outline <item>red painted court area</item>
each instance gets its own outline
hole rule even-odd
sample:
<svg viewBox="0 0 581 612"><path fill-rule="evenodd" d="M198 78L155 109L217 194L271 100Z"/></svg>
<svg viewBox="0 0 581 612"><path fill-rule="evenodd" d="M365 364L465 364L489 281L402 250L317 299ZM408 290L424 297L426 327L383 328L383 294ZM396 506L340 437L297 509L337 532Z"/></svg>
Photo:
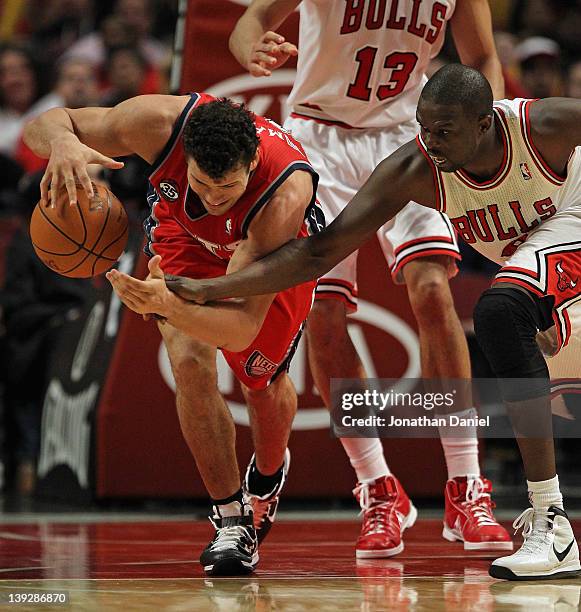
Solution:
<svg viewBox="0 0 581 612"><path fill-rule="evenodd" d="M255 574L245 578L206 578L197 559L212 534L210 524L205 522L165 521L154 522L58 523L43 522L19 525L0 525L0 592L5 603L7 593L67 590L73 609L93 610L132 610L167 609L178 610L458 610L578 610L581 593L581 581L573 580L538 583L509 583L490 579L486 570L495 553L464 552L462 545L443 541L440 520L420 520L405 536L405 552L391 559L355 560L353 545L360 525L355 521L279 521L261 548L261 561Z"/></svg>

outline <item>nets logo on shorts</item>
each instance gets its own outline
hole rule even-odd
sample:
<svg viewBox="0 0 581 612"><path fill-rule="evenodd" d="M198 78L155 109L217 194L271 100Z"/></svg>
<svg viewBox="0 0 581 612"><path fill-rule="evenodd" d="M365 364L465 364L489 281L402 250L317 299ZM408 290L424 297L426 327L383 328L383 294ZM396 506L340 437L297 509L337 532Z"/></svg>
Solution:
<svg viewBox="0 0 581 612"><path fill-rule="evenodd" d="M177 183L173 180L169 179L163 179L159 185L161 194L163 198L167 200L172 202L176 201L179 197L179 191Z"/></svg>
<svg viewBox="0 0 581 612"><path fill-rule="evenodd" d="M251 377L261 377L269 374L273 374L276 370L277 364L273 362L266 357L259 351L255 350L247 360L244 367L247 375Z"/></svg>

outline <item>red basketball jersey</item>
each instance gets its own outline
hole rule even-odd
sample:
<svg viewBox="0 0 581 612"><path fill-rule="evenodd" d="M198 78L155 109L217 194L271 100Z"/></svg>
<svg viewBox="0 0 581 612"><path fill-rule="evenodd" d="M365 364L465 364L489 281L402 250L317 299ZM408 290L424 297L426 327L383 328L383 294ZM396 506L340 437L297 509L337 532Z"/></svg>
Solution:
<svg viewBox="0 0 581 612"><path fill-rule="evenodd" d="M216 100L210 95L193 93L175 124L171 137L153 166L149 177L150 187L148 201L152 209L151 215L144 223L148 241L145 251L150 257L155 249L151 244L156 242L155 232L159 219L171 217L193 238L219 258L229 260L240 241L246 237L248 228L253 218L269 201L278 188L294 171L303 170L311 173L313 181L313 197L305 213L305 221L298 235L304 236L317 231L323 226L322 215L316 201L317 174L310 164L302 147L287 131L270 119L255 115L255 123L259 139L259 162L248 182L247 189L235 205L222 215L214 216L207 213L199 198L189 185L187 177L187 164L183 144L183 130L190 115L197 106Z"/></svg>

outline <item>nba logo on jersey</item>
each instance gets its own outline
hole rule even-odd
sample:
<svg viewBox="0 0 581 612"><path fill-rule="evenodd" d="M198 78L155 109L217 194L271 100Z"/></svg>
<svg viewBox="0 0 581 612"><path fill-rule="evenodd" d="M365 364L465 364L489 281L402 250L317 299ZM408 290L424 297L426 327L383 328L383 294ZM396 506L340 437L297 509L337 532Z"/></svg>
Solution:
<svg viewBox="0 0 581 612"><path fill-rule="evenodd" d="M246 362L245 366L245 370L248 376L253 377L260 377L265 375L274 373L277 367L277 365L266 357L259 351L255 350L250 356Z"/></svg>
<svg viewBox="0 0 581 612"><path fill-rule="evenodd" d="M226 225L225 229L227 234L230 235L232 230L232 222L231 218L228 218L226 221Z"/></svg>
<svg viewBox="0 0 581 612"><path fill-rule="evenodd" d="M530 171L526 162L522 162L524 163L520 163L520 167L521 173L524 179L528 180L532 179L532 175Z"/></svg>

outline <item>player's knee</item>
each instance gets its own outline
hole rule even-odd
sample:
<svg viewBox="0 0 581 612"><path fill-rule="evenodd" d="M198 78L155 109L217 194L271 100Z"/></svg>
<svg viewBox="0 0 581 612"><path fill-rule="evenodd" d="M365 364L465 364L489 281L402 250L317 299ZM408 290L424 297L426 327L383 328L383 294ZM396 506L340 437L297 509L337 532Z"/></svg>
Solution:
<svg viewBox="0 0 581 612"><path fill-rule="evenodd" d="M345 305L339 300L329 299L331 300L316 300L310 313L307 322L307 336L311 348L317 352L322 351L327 351L338 344L342 339L347 337L347 322Z"/></svg>
<svg viewBox="0 0 581 612"><path fill-rule="evenodd" d="M277 391L273 383L263 388L252 388L245 385L241 385L242 387L243 394L247 403L254 405L260 405L265 402L273 401L276 399Z"/></svg>
<svg viewBox="0 0 581 612"><path fill-rule="evenodd" d="M484 291L474 310L474 325L476 337L495 374L502 379L501 388L506 400L515 401L529 397L534 397L545 392L548 375L546 363L538 347L535 339L537 330L541 324L536 303L525 293L517 289L510 288L494 289ZM516 381L511 383L509 379L521 379L524 378L537 379L538 385L533 382L524 387Z"/></svg>
<svg viewBox="0 0 581 612"><path fill-rule="evenodd" d="M413 283L408 283L408 291L410 302L419 325L441 325L450 310L454 308L453 301L451 295L447 276L442 273L431 270L424 274L416 276Z"/></svg>
<svg viewBox="0 0 581 612"><path fill-rule="evenodd" d="M197 391L210 390L217 388L217 373L214 360L210 360L205 352L201 352L194 349L183 350L171 356L170 358L172 370L177 387L184 389L195 387Z"/></svg>

